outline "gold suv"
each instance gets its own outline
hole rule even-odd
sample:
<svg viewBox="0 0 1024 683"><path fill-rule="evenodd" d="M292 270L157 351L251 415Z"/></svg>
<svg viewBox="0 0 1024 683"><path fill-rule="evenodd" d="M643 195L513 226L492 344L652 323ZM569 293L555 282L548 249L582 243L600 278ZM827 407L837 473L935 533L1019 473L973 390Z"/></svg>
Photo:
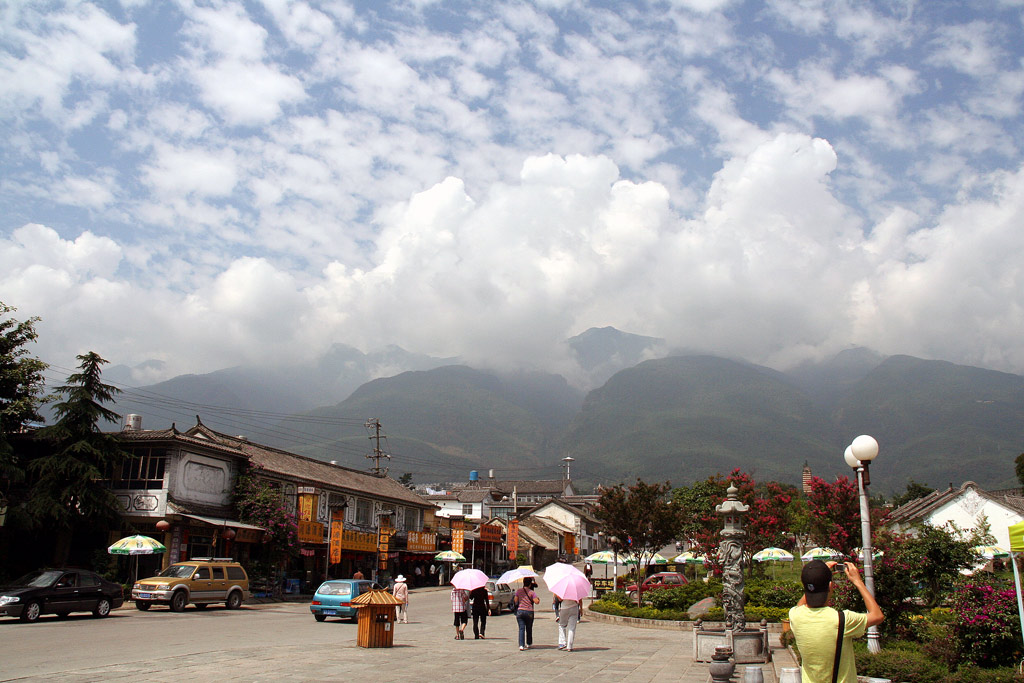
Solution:
<svg viewBox="0 0 1024 683"><path fill-rule="evenodd" d="M250 596L248 576L241 565L230 558L193 558L169 566L157 576L140 580L134 584L131 594L137 609L146 611L154 604L167 604L172 612L182 612L190 602L198 609L204 609L208 604L224 602L228 609L236 609Z"/></svg>

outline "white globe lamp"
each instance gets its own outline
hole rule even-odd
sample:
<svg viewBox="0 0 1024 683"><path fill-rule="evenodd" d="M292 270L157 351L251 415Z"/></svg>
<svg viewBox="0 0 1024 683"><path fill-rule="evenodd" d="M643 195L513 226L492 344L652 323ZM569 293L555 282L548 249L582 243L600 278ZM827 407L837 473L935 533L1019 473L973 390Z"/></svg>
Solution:
<svg viewBox="0 0 1024 683"><path fill-rule="evenodd" d="M860 461L871 461L878 455L879 449L877 441L872 437L868 435L860 435L854 439L850 446L853 456Z"/></svg>

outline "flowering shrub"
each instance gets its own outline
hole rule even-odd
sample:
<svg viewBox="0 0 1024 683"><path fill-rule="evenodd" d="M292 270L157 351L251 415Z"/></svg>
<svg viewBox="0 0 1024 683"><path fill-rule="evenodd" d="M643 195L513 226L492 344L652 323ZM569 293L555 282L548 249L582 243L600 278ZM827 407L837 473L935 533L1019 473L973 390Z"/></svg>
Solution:
<svg viewBox="0 0 1024 683"><path fill-rule="evenodd" d="M267 482L257 477L251 471L237 476L233 494L234 504L239 514L240 521L259 526L267 530L269 537L264 540L265 546L273 557L285 554L297 554L299 546L298 535L298 527L295 515L286 511L281 493Z"/></svg>
<svg viewBox="0 0 1024 683"><path fill-rule="evenodd" d="M953 609L955 616L953 623L953 639L961 661L973 663L981 667L1005 666L1015 663L1022 658L1021 635L1014 591L1010 589L975 583L964 583L953 594Z"/></svg>

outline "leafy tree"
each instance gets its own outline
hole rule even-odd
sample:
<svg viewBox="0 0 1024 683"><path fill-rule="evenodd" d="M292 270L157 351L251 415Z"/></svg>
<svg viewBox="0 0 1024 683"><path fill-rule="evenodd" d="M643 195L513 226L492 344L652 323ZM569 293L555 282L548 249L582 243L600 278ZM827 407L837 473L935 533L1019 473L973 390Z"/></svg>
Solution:
<svg viewBox="0 0 1024 683"><path fill-rule="evenodd" d="M669 482L648 484L639 479L627 489L620 484L604 491L599 498L595 511L595 517L602 522L604 533L617 537L623 551L635 555L639 567L644 567L659 550L673 540L680 525L680 511L668 498L671 487Z"/></svg>
<svg viewBox="0 0 1024 683"><path fill-rule="evenodd" d="M987 534L976 531L966 535L952 523L942 527L935 527L928 524L921 524L907 543L911 556L913 577L922 583L925 602L930 606L937 606L945 594L950 592L961 575L959 570L972 568L979 559L973 548L983 543Z"/></svg>
<svg viewBox="0 0 1024 683"><path fill-rule="evenodd" d="M22 429L27 423L43 421L38 412L44 383L43 372L47 367L45 363L28 355L27 345L37 339L35 325L40 319L35 317L20 321L8 316L16 310L0 301L0 494L6 489L5 482L19 482L25 477L15 457L7 436Z"/></svg>
<svg viewBox="0 0 1024 683"><path fill-rule="evenodd" d="M410 472L406 472L398 478L398 482L404 486L410 489L414 489L413 480L413 476Z"/></svg>
<svg viewBox="0 0 1024 683"><path fill-rule="evenodd" d="M39 429L36 434L43 452L29 461L27 468L31 487L24 507L35 526L48 528L56 531L55 564L65 564L69 554L72 536L76 530L102 528L106 525L119 524L121 507L111 491L103 485L103 480L129 456L120 447L116 437L99 431L99 420L115 421L120 417L105 406L119 390L101 382L101 366L107 362L93 351L79 356L81 372L70 375L66 384L56 390L65 399L54 406L57 421L53 425Z"/></svg>
<svg viewBox="0 0 1024 683"><path fill-rule="evenodd" d="M275 567L288 556L297 554L299 548L297 519L294 514L287 511L280 490L259 476L259 470L253 466L237 476L233 492L233 502L242 522L259 526L266 530L263 548L268 556L264 559Z"/></svg>
<svg viewBox="0 0 1024 683"><path fill-rule="evenodd" d="M786 547L790 545L789 537L791 517L791 504L796 489L773 482L755 484L750 475L737 468L726 477L715 475L690 487L681 487L673 490L673 501L679 509L685 511L684 520L681 525L681 535L685 537L696 554L707 555L713 566L717 563L715 551L719 543L718 534L722 527L722 518L716 514L715 509L726 497L730 484L738 488L737 497L750 508L746 525L748 534L746 548L755 550L771 546Z"/></svg>
<svg viewBox="0 0 1024 683"><path fill-rule="evenodd" d="M1018 480L1024 487L1024 452L1015 458L1015 472Z"/></svg>
<svg viewBox="0 0 1024 683"><path fill-rule="evenodd" d="M860 513L857 484L844 475L831 484L817 477L812 477L810 481L811 490L807 497L808 509L811 525L811 535L817 544L828 546L847 554L860 545Z"/></svg>
<svg viewBox="0 0 1024 683"><path fill-rule="evenodd" d="M906 487L906 491L902 494L894 496L891 501L892 506L895 508L927 495L935 491L935 489L924 484L919 483L910 478Z"/></svg>

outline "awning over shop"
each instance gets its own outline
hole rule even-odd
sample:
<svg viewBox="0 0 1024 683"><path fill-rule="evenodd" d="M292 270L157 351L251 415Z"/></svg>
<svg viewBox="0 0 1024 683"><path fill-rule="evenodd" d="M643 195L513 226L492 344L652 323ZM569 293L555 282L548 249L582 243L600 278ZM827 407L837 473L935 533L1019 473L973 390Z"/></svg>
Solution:
<svg viewBox="0 0 1024 683"><path fill-rule="evenodd" d="M264 528L234 520L210 517L192 514L181 513L177 513L179 516L204 522L211 525L221 527L228 527L236 529L244 529L258 531L265 531Z"/></svg>

